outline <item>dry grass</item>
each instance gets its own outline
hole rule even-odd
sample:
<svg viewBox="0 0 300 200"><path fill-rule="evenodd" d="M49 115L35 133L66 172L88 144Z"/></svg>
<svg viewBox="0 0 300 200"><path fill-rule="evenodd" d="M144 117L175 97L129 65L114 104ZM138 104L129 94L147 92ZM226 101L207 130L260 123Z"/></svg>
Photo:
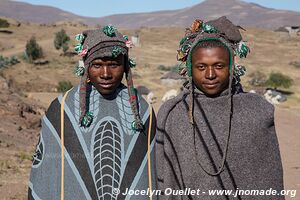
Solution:
<svg viewBox="0 0 300 200"><path fill-rule="evenodd" d="M71 58L60 56L61 52L56 50L53 45L54 33L64 28L68 35L73 36L87 28L80 26L61 25L55 27L23 24L19 27L13 26L8 29L14 32L12 35L5 35L0 33L0 55L6 56L19 55L19 59L24 51L26 42L32 35L36 36L37 41L42 47L45 54L45 58L51 62L44 66L35 66L22 60L20 63L1 72L19 93L25 93L29 97L39 98L41 105L46 106L59 94L53 93L59 81L67 80L76 85L80 80L73 73L74 66L78 59L77 57ZM293 108L300 107L300 69L288 64L292 61L300 61L300 38L291 38L271 31L249 28L243 35L250 45L252 51L248 58L239 62L247 66L248 74L258 70L266 74L273 71L280 72L289 76L294 80L294 84L289 90L295 93L289 97L287 102L283 103L280 107ZM176 52L180 38L183 36L184 29L178 28L144 28L139 31L141 46L135 48L130 52L131 56L136 58L138 65L134 72L138 77L134 79L135 85L144 85L153 90L159 100L167 90L174 88L179 88L179 85L169 86L163 85L160 80L162 72L157 69L158 65L172 66L176 64ZM4 142L0 145L2 153L0 160L0 194L4 195L3 198L16 199L26 199L26 194L28 177L31 163L29 159L34 147L34 143L30 143L28 147L21 145L21 142L8 137L9 138L1 138ZM285 160L295 160L287 156L292 152L290 142L295 141L294 139L282 143L284 156ZM286 131L279 126L280 135L283 139L286 134L293 133L295 137L297 128ZM251 89L247 83L250 78L246 76L242 80L247 89ZM124 30L124 34L133 35L136 30ZM286 165L285 170L291 170L288 161L284 161ZM288 183L292 185L298 184L295 177L293 182L289 180ZM155 106L156 110L159 106L159 101ZM283 119L289 116L289 111L285 117L283 114ZM294 118L291 118L290 123L294 123ZM15 146L8 148L12 142ZM75 44L73 37L71 44ZM292 144L299 144L298 141Z"/></svg>
<svg viewBox="0 0 300 200"><path fill-rule="evenodd" d="M45 58L51 62L44 66L34 66L23 61L15 66L8 69L3 72L4 76L11 80L21 91L28 92L54 92L59 81L68 80L75 84L79 83L79 79L73 75L74 66L78 58L76 57L71 58L60 56L61 52L54 49L53 43L54 33L64 28L69 36L73 36L87 28L82 26L75 27L68 25L59 25L55 27L50 26L28 25L23 24L19 27L12 27L13 35L1 35L0 41L1 49L0 54L6 56L17 55L21 56L24 50L26 42L32 35L36 36L38 42L42 47L45 54ZM299 69L289 64L292 61L300 61L300 38L293 38L286 36L267 30L249 28L243 35L250 45L251 52L247 59L238 62L247 66L248 74L257 70L267 74L273 71L281 72L289 76L294 80L294 84L289 90L295 93L282 106L289 107L300 106L300 76ZM178 43L184 32L184 29L178 28L145 28L138 30L140 38L141 45L132 49L130 53L132 57L136 58L138 65L134 72L137 76L134 81L136 85L145 85L155 92L156 96L160 99L165 92L172 88L179 88L179 86L165 86L160 82L160 78L163 73L156 68L160 65L171 66L176 64L176 51L178 47ZM137 30L122 30L123 34L133 35ZM246 76L243 80L244 85L249 89L247 82L250 78ZM76 43L72 37L70 48Z"/></svg>

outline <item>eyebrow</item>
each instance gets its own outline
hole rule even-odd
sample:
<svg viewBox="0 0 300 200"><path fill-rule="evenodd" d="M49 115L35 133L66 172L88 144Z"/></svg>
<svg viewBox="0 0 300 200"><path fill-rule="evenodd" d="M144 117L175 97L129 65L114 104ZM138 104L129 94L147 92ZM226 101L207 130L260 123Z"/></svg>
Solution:
<svg viewBox="0 0 300 200"><path fill-rule="evenodd" d="M108 62L112 63L115 62L119 62L115 60L109 60L105 61L101 60L95 60L91 62L94 63L99 63Z"/></svg>
<svg viewBox="0 0 300 200"><path fill-rule="evenodd" d="M91 64L98 63L102 63L104 61L100 60L95 60L91 62L93 63Z"/></svg>
<svg viewBox="0 0 300 200"><path fill-rule="evenodd" d="M218 62L214 62L213 65L218 64L225 64L226 66L227 63L223 61L216 61ZM199 65L197 64L207 65L207 63L201 62L195 62L195 64L196 64Z"/></svg>

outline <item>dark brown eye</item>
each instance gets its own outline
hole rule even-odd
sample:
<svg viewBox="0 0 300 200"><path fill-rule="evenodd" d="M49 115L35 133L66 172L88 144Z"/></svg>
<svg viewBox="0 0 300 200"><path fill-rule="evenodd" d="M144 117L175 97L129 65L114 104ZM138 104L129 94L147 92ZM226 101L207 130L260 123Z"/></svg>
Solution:
<svg viewBox="0 0 300 200"><path fill-rule="evenodd" d="M116 68L120 66L120 65L116 63L113 63L109 65L111 68Z"/></svg>
<svg viewBox="0 0 300 200"><path fill-rule="evenodd" d="M100 68L102 66L99 64L92 64L92 67L95 68Z"/></svg>
<svg viewBox="0 0 300 200"><path fill-rule="evenodd" d="M224 68L224 65L222 64L218 64L214 67L217 69L221 69Z"/></svg>
<svg viewBox="0 0 300 200"><path fill-rule="evenodd" d="M205 68L205 66L203 65L197 65L197 68L201 70L204 70Z"/></svg>

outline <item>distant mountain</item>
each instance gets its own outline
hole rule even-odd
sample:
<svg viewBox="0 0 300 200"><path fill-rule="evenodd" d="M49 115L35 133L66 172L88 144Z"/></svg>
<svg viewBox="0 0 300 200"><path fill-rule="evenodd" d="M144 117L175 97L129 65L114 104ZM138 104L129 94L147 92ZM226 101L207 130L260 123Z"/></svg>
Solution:
<svg viewBox="0 0 300 200"><path fill-rule="evenodd" d="M22 21L37 23L54 23L60 21L84 21L82 17L74 14L54 7L33 5L32 4L14 1L6 0L0 0L0 16L11 18Z"/></svg>
<svg viewBox="0 0 300 200"><path fill-rule="evenodd" d="M89 25L106 24L113 24L118 27L127 28L138 28L144 26L149 27L172 26L176 26L183 27L187 26L196 18L207 20L225 15L236 24L243 26L250 26L273 29L283 26L300 26L300 12L273 9L264 7L253 3L249 3L239 0L207 0L194 6L182 9L170 11L162 11L145 13L125 14L120 14L97 18L79 16L53 7L45 6L38 6L20 2L5 0L1 0L0 5L0 16L10 17L22 21L27 21L37 23L55 23L61 21L75 21L84 23Z"/></svg>

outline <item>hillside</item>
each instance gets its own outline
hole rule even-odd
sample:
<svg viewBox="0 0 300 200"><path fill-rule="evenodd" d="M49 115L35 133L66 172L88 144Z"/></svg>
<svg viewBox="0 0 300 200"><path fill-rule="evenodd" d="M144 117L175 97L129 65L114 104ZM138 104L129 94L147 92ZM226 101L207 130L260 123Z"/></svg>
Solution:
<svg viewBox="0 0 300 200"><path fill-rule="evenodd" d="M64 11L60 9L48 6L39 6L21 2L6 0L0 0L0 16L12 18L22 21L44 24L55 23L63 21L75 21L90 25L105 24L113 24L119 27L130 29L145 27L170 27L168 26L183 27L188 26L194 18L199 18L207 20L225 15L235 23L242 26L275 29L281 26L300 26L300 13L292 11L279 10L263 7L257 4L247 3L241 0L208 0L190 7L177 10L130 14L119 14L96 18L79 16L69 12Z"/></svg>
<svg viewBox="0 0 300 200"><path fill-rule="evenodd" d="M22 57L25 47L26 41L34 34L37 40L44 50L45 58L51 62L44 66L32 65L23 61L13 67L7 69L3 73L6 78L12 80L14 84L20 91L27 92L54 92L59 81L65 80L69 80L74 84L80 80L73 75L73 68L79 57L70 57L60 56L61 52L56 50L53 45L54 33L64 28L71 37L71 50L75 43L73 36L87 28L86 26L64 24L53 26L35 25L37 24L27 25L23 24L20 27L14 26L8 29L14 32L10 35L1 34L0 41L0 54L4 56L10 56L15 55ZM247 59L241 61L241 64L245 64L248 70L247 75L258 70L267 74L273 71L281 72L288 75L294 80L294 84L291 90L296 93L291 96L291 105L297 105L300 101L300 69L288 64L293 61L300 61L300 37L293 37L272 31L254 28L250 28L243 33L251 48L251 53ZM161 74L164 72L157 69L159 65L172 66L176 64L176 51L178 47L178 42L183 34L184 28L144 28L137 30L132 30L124 31L127 35L139 34L141 43L138 47L133 48L131 52L132 56L137 58L138 67L135 71L138 76L134 82L146 84L153 90L162 93L168 89L168 86L164 87L159 82L159 76L154 76L154 74ZM249 77L245 77L244 79L246 86Z"/></svg>
<svg viewBox="0 0 300 200"><path fill-rule="evenodd" d="M6 29L12 32L12 34L0 33L0 55L7 57L16 55L21 63L0 70L0 85L0 116L1 120L0 135L0 149L2 154L0 158L0 196L4 199L25 199L33 149L37 141L37 136L39 132L39 119L48 105L59 93L55 92L59 81L71 81L74 85L79 83L79 79L73 75L74 67L79 58L63 56L60 51L55 50L53 43L54 34L63 28L71 38L70 47L75 46L74 35L88 28L80 24L72 23L62 23L54 25L23 24L16 24ZM299 124L300 96L300 68L290 65L291 60L300 62L300 37L291 37L285 34L257 28L245 28L248 30L243 33L244 37L249 43L251 50L249 57L239 63L247 65L247 76L241 79L247 90L252 89L247 82L250 78L249 74L256 71L261 71L267 75L273 71L280 72L293 78L294 84L289 90L292 94L287 101L276 107L276 127L280 144L285 174L286 189L299 189L299 174L300 164L297 158L299 152L298 148L300 144L298 131L300 128ZM137 68L133 70L135 86L145 85L154 92L158 100L154 107L156 111L160 105L160 99L168 89L178 89L180 85L163 85L160 78L165 72L158 69L159 65L172 66L176 64L176 52L179 41L184 32L184 28L168 27L161 28L145 28L133 30L120 30L130 36L138 33L141 43L130 52L131 56L137 59ZM46 58L50 63L45 65L34 65L29 63L22 58L26 42L33 34L43 49Z"/></svg>

